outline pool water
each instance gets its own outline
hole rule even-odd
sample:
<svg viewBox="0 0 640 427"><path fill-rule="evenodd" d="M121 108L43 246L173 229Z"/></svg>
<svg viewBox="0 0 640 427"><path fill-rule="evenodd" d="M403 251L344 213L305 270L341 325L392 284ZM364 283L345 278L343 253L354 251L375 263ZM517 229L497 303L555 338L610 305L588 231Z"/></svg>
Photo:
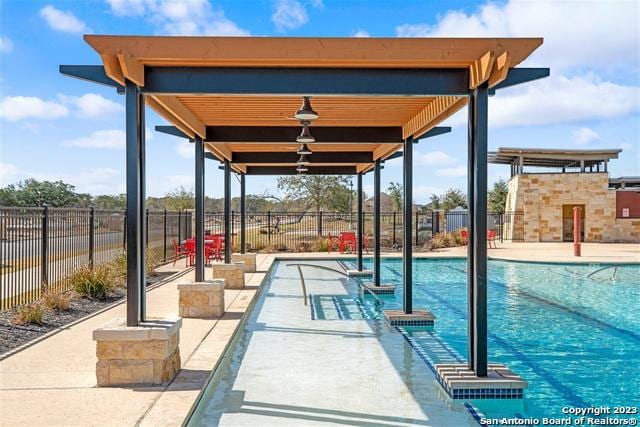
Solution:
<svg viewBox="0 0 640 427"><path fill-rule="evenodd" d="M562 417L562 407L617 406L637 406L640 400L640 265L568 265L490 261L488 291L489 362L503 363L530 383L523 400L514 402L481 400L470 402L487 417L520 417L525 418ZM467 360L467 304L466 261L453 259L419 259L414 262L414 308L427 308L436 315L436 325L432 331L401 329L414 347L423 351L432 363ZM402 260L386 259L382 263L382 282L400 285L402 278ZM402 307L402 289L399 285L395 295L383 296L384 309ZM380 318L380 309L376 309L375 317Z"/></svg>

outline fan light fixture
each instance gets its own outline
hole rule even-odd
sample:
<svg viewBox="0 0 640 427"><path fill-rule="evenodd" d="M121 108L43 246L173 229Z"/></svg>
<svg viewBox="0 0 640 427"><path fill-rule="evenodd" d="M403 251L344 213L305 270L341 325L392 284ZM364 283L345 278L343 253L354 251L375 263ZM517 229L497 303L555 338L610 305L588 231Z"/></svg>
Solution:
<svg viewBox="0 0 640 427"><path fill-rule="evenodd" d="M309 122L307 121L303 121L302 124L303 124L303 128L301 133L296 139L297 142L304 143L311 143L315 142L315 138L311 135L309 128Z"/></svg>
<svg viewBox="0 0 640 427"><path fill-rule="evenodd" d="M310 162L306 154L301 154L300 157L297 162L297 165L306 165L310 164Z"/></svg>
<svg viewBox="0 0 640 427"><path fill-rule="evenodd" d="M302 165L298 165L296 169L297 172L299 173L303 173L308 171L308 168L306 166Z"/></svg>
<svg viewBox="0 0 640 427"><path fill-rule="evenodd" d="M308 155L312 154L312 152L305 142L298 148L297 153L297 154L302 155Z"/></svg>
<svg viewBox="0 0 640 427"><path fill-rule="evenodd" d="M299 110L296 112L294 117L299 120L313 120L319 117L317 113L312 109L310 101L310 97L304 95L303 99L303 103Z"/></svg>

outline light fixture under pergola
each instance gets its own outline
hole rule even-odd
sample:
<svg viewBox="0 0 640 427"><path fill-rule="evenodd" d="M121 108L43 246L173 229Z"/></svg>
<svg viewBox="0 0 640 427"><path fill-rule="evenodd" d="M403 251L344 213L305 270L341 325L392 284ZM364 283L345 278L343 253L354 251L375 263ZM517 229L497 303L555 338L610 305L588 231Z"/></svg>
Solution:
<svg viewBox="0 0 640 427"><path fill-rule="evenodd" d="M298 148L297 153L297 154L302 155L308 155L312 154L312 152L306 143L304 143Z"/></svg>
<svg viewBox="0 0 640 427"><path fill-rule="evenodd" d="M313 109L311 105L310 98L309 96L303 96L303 103L299 110L296 112L294 117L299 120L316 120L319 116Z"/></svg>
<svg viewBox="0 0 640 427"><path fill-rule="evenodd" d="M302 143L312 143L316 141L314 137L311 134L309 129L310 125L309 121L306 120L301 122L303 127L302 130L301 134L296 138L296 141Z"/></svg>

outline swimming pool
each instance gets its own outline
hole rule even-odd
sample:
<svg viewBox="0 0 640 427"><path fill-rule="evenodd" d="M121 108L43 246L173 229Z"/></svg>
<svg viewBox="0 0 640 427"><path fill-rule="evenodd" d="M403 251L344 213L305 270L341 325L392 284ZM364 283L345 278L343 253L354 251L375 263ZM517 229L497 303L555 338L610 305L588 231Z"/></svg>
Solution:
<svg viewBox="0 0 640 427"><path fill-rule="evenodd" d="M637 405L640 399L640 265L568 265L489 261L488 301L489 361L504 363L530 383L521 404L478 400L471 402L488 417L517 416L525 418L562 417L561 407L618 406ZM454 351L448 352L434 352L430 355L435 363L467 358L466 260L434 260L417 260L414 264L414 308L428 308L437 316L434 332L406 330L412 342L428 353L438 339L443 341ZM382 264L382 282L402 283L402 265L400 260L385 260ZM400 287L394 296L385 298L385 308L401 308L402 292Z"/></svg>
<svg viewBox="0 0 640 427"><path fill-rule="evenodd" d="M221 363L188 425L256 423L250 416L262 415L271 418L257 418L260 425L277 425L293 421L303 424L328 422L366 425L392 422L402 425L470 425L475 409L488 418L507 417L531 418L563 417L562 407L628 406L640 403L640 327L640 284L640 265L566 265L489 261L489 360L504 363L530 383L523 400L507 401L474 400L469 402L449 401L436 384L428 364L466 360L466 260L456 259L416 259L414 263L414 308L428 308L438 317L432 330L388 327L381 318L382 309L401 308L402 290L400 285L395 295L381 296L383 306L371 297L360 297L355 279L337 278L336 274L320 270L306 272L309 306L302 306L298 271L282 261L275 262L248 321ZM390 400L385 417L384 402L370 411L358 396L365 387L391 387L398 377L408 388L399 400ZM401 284L401 259L382 259L382 281ZM353 385L354 377L360 377L359 366L377 366L374 377L356 379L369 385ZM363 341L379 343L380 355L368 355L373 347ZM338 266L337 262L325 260L317 263ZM311 384L320 391L308 391L306 384ZM428 415L428 422L419 417L423 413ZM351 354L355 346L361 352Z"/></svg>

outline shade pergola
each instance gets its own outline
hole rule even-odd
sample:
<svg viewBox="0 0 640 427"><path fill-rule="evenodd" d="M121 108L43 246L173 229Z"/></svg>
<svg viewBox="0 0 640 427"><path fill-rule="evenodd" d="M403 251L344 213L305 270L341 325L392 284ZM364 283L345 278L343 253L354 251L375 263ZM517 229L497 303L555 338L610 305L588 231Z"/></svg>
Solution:
<svg viewBox="0 0 640 427"><path fill-rule="evenodd" d="M374 284L380 285L380 170L382 161L402 155L404 167L404 218L403 261L404 313L412 313L412 146L420 139L448 131L436 126L467 104L469 108L469 200L470 210L469 263L469 366L479 376L487 376L486 270L487 97L499 89L547 76L549 69L515 68L543 43L541 38L445 38L416 39L382 38L163 37L86 35L85 40L101 56L102 66L60 66L63 74L113 86L126 96L127 163L128 325L136 325L144 316L144 257L141 249L145 230L141 215L145 200L144 105L148 105L171 124L160 131L187 138L195 143L196 243L196 281L204 278L204 158L212 157L225 163L225 231L229 233L230 171L241 174L241 200L244 196L244 175L295 174L300 123L292 117L305 96L310 96L319 118L312 123L313 144L309 173L358 175L358 208L362 213L362 174L373 170L376 201L374 205ZM358 238L362 243L363 221L358 214ZM362 269L362 244L359 245L358 268Z"/></svg>

